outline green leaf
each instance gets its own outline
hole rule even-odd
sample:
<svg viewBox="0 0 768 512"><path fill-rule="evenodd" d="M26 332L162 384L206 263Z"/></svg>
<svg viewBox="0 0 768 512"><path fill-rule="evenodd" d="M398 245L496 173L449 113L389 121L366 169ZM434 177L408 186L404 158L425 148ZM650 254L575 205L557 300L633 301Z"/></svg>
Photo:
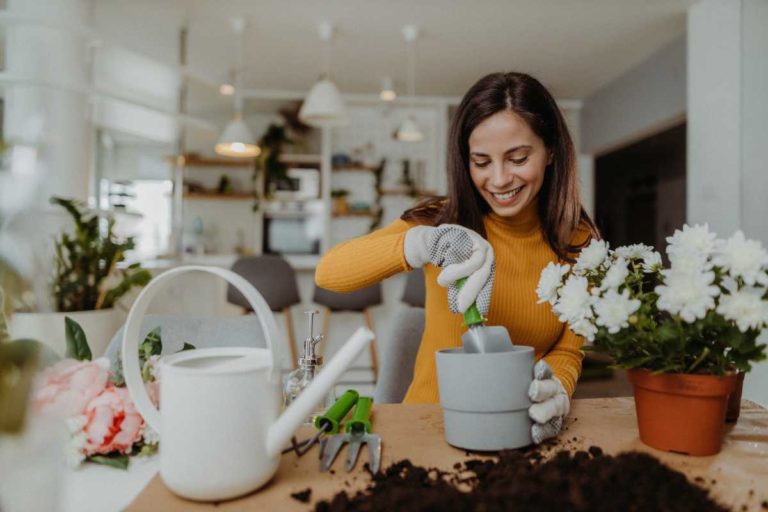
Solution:
<svg viewBox="0 0 768 512"><path fill-rule="evenodd" d="M183 345L182 349L179 351L182 351L193 350L197 348L193 345L185 342Z"/></svg>
<svg viewBox="0 0 768 512"><path fill-rule="evenodd" d="M5 343L10 341L10 335L8 331L7 325L7 321L5 315L4 292L0 286L0 343Z"/></svg>
<svg viewBox="0 0 768 512"><path fill-rule="evenodd" d="M158 326L148 333L147 335L140 345L139 350L140 355L143 360L147 360L154 355L160 355L162 351L161 326Z"/></svg>
<svg viewBox="0 0 768 512"><path fill-rule="evenodd" d="M65 320L66 350L65 357L70 357L80 361L90 361L92 358L92 353L87 341L86 336L81 326L74 320L67 316Z"/></svg>
<svg viewBox="0 0 768 512"><path fill-rule="evenodd" d="M104 465L123 470L127 470L129 463L129 456L125 454L114 452L115 453L104 455L95 455L87 457L86 461Z"/></svg>

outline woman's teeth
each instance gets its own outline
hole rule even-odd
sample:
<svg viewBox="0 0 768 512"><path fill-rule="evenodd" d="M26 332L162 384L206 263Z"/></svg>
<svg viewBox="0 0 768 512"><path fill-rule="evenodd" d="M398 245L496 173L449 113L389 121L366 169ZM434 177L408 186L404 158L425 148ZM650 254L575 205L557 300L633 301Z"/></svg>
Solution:
<svg viewBox="0 0 768 512"><path fill-rule="evenodd" d="M521 186L508 192L502 193L493 193L493 195L496 199L501 200L507 200L513 197L519 193L522 189L525 186Z"/></svg>

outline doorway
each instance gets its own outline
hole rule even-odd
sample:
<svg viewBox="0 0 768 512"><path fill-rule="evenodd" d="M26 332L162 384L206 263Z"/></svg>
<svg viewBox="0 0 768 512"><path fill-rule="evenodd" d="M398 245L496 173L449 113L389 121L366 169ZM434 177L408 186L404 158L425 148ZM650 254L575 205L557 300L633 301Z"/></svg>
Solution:
<svg viewBox="0 0 768 512"><path fill-rule="evenodd" d="M637 243L652 245L663 254L666 246L666 238L686 222L686 124L683 123L598 157L595 162L595 220L605 240L609 242L611 247Z"/></svg>

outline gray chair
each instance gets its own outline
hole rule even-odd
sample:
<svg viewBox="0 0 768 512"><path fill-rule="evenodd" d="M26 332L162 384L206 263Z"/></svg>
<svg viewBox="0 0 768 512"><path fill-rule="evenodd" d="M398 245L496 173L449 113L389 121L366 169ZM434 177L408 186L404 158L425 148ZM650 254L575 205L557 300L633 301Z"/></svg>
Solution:
<svg viewBox="0 0 768 512"><path fill-rule="evenodd" d="M258 318L254 315L238 317L219 317L209 318L189 317L177 315L152 315L148 314L143 319L140 331L141 339L157 327L161 327L161 337L163 345L162 356L175 353L182 349L185 342L199 348L222 347L266 347L266 342ZM121 348L124 326L122 326L113 337L108 346L105 354L114 365Z"/></svg>
<svg viewBox="0 0 768 512"><path fill-rule="evenodd" d="M401 300L406 304L397 315L397 320L386 333L380 345L379 354L380 358L379 377L376 384L374 399L375 403L398 403L402 401L413 378L413 370L416 357L425 326L425 287L423 270L418 269L411 272L408 276Z"/></svg>
<svg viewBox="0 0 768 512"><path fill-rule="evenodd" d="M285 319L287 335L292 365L296 367L298 362L295 335L290 307L301 303L295 271L288 261L278 255L245 256L237 260L232 267L232 271L242 276L254 286L262 295L273 312L282 312ZM227 294L227 302L243 307L245 313L251 312L250 306L247 301L237 289L229 284Z"/></svg>
<svg viewBox="0 0 768 512"><path fill-rule="evenodd" d="M375 332L370 308L382 303L382 291L380 282L374 285L347 293L339 293L315 286L313 297L313 302L326 308L324 319L322 334L327 336L330 328L330 319L332 312L359 312L363 314L365 323L370 330ZM370 345L370 350L374 380L378 380L378 361L375 338Z"/></svg>

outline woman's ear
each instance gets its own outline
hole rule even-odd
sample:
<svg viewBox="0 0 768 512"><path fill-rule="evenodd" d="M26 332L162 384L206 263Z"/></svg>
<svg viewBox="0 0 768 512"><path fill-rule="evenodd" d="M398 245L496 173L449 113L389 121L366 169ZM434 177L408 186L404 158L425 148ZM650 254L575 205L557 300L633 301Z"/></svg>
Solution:
<svg viewBox="0 0 768 512"><path fill-rule="evenodd" d="M547 166L552 165L554 157L553 153L552 151L548 151L548 157Z"/></svg>

